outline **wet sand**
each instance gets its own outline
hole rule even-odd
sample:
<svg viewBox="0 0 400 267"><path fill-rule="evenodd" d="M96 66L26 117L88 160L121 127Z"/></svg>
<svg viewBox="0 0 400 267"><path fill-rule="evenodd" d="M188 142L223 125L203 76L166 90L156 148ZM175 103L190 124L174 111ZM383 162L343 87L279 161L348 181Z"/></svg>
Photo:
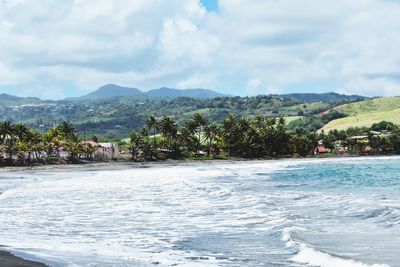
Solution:
<svg viewBox="0 0 400 267"><path fill-rule="evenodd" d="M26 260L23 259L15 256L8 252L2 251L0 251L0 266L3 267L44 267L48 266L38 262L37 262Z"/></svg>

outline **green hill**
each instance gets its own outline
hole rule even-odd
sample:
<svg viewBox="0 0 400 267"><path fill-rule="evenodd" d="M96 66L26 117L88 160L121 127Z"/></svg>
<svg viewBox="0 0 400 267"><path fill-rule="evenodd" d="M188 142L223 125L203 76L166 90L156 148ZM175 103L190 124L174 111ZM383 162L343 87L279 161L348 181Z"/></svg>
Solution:
<svg viewBox="0 0 400 267"><path fill-rule="evenodd" d="M0 120L8 120L15 123L20 122L26 123L29 127L38 129L42 131L47 130L63 120L71 121L81 133L85 132L88 136L93 134L110 137L126 137L132 129L139 130L143 127L149 115L153 115L157 117L170 116L180 124L189 119L196 113L202 113L208 121L219 123L228 113L250 118L259 115L265 117L276 117L281 116L285 117L290 129L302 128L311 131L321 128L327 121L337 118L331 115L319 115L339 105L358 99L335 94L296 94L296 97L290 97L270 95L263 95L251 97L215 97L209 98L199 97L157 97L158 92L153 96L143 96L140 91L130 88L123 88L113 85L108 85L99 91L100 96L105 95L110 97L97 97L96 94L89 97L67 99L56 101L41 101L35 98L22 98L7 96L0 97ZM187 90L183 92L197 93L205 91ZM164 89L160 91L167 90L172 96L177 91ZM132 96L111 96L115 94L124 95L128 93ZM338 98L344 101L337 102Z"/></svg>
<svg viewBox="0 0 400 267"><path fill-rule="evenodd" d="M347 115L348 117L335 120L331 121L322 128L325 132L333 129L344 130L351 127L367 127L384 120L392 122L396 124L400 124L400 97L385 97L383 98L376 98L359 102L352 103L339 106L334 109L338 111Z"/></svg>
<svg viewBox="0 0 400 267"><path fill-rule="evenodd" d="M19 97L11 95L5 94L0 94L0 106L11 105L17 105L32 104L36 104L42 102L39 98L33 97Z"/></svg>

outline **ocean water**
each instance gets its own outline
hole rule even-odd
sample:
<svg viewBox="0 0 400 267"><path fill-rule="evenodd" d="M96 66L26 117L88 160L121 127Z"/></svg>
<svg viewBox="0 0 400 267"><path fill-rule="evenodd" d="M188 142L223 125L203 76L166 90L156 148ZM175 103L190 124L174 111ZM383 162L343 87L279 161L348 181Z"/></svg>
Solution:
<svg viewBox="0 0 400 267"><path fill-rule="evenodd" d="M38 259L52 266L311 266L334 267L400 266L400 157L395 157L301 160L228 163L191 164L106 171L69 171L22 173L0 173L0 242L6 249L29 259Z"/></svg>

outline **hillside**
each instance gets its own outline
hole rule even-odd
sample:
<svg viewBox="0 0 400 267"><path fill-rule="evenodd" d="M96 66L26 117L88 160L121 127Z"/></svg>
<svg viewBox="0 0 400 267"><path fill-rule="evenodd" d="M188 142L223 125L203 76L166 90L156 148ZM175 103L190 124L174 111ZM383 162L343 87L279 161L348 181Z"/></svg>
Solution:
<svg viewBox="0 0 400 267"><path fill-rule="evenodd" d="M250 97L210 97L206 98L184 97L177 97L182 90L164 88L153 92L153 96L143 96L138 89L107 85L98 90L99 95L121 94L125 96L99 97L93 95L89 97L68 99L57 101L42 101L37 98L21 98L9 96L5 97L9 102L0 102L0 120L8 120L14 122L22 122L33 128L45 131L63 120L71 121L82 133L83 131L88 135L95 134L100 136L117 137L125 137L133 129L139 130L144 124L149 115L153 115L157 117L172 116L179 124L190 118L195 113L202 113L209 121L220 122L229 113L245 117L253 117L257 115L268 117L275 117L282 116L286 118L290 129L302 128L308 131L312 131L320 128L329 121L338 117L334 114L320 117L318 115L334 108L341 104L348 103L346 98L341 102L335 102L331 94L315 95L308 99L318 99L322 101L308 101L300 100L303 94L297 94L297 98L269 95ZM204 90L193 89L188 91L193 95L204 92ZM160 92L168 92L168 97L159 97ZM26 101L34 101L27 105ZM132 95L126 97L127 92Z"/></svg>
<svg viewBox="0 0 400 267"><path fill-rule="evenodd" d="M205 89L186 89L184 90L164 87L159 89L154 89L144 93L146 96L159 97L167 97L171 98L182 97L205 98L210 98L221 97L225 95L211 90Z"/></svg>
<svg viewBox="0 0 400 267"><path fill-rule="evenodd" d="M323 131L328 131L333 129L344 130L350 127L359 127L370 126L374 123L377 123L384 120L392 122L400 125L400 97L385 97L383 98L376 98L354 103L347 104L336 107L335 110L336 110L347 115L347 117L331 121L323 127Z"/></svg>
<svg viewBox="0 0 400 267"><path fill-rule="evenodd" d="M202 99L208 98L221 97L225 95L211 90L205 89L177 89L164 87L157 89L153 89L146 92L140 90L136 88L125 87L113 84L107 84L88 94L83 96L79 97L79 99L95 99L115 97L130 97L134 96L143 97L152 97L167 98L186 97L190 97Z"/></svg>
<svg viewBox="0 0 400 267"><path fill-rule="evenodd" d="M19 97L11 95L5 94L0 94L0 105L17 105L30 104L34 104L42 102L39 98L33 97Z"/></svg>
<svg viewBox="0 0 400 267"><path fill-rule="evenodd" d="M318 101L335 103L344 102L349 102L361 101L369 98L363 96L357 95L347 95L330 92L328 93L320 93L322 94L314 93L300 93L284 94L279 96L286 97L296 99L307 102L320 102Z"/></svg>
<svg viewBox="0 0 400 267"><path fill-rule="evenodd" d="M210 99L200 99L184 97L174 98L140 98L134 96L130 97L121 97L93 99L72 99L19 107L11 106L0 106L0 120L9 120L13 122L23 122L31 127L43 130L50 128L62 120L71 121L80 131L84 131L88 134L124 137L133 129L137 130L144 126L145 121L150 114L158 117L171 116L180 123L189 118L196 112L202 113L209 121L220 122L229 113L245 117L251 117L257 115L269 117L276 117L280 116L289 117L287 121L300 118L296 116L311 116L334 107L336 105L325 102L306 102L289 98L269 96L245 97L218 97Z"/></svg>

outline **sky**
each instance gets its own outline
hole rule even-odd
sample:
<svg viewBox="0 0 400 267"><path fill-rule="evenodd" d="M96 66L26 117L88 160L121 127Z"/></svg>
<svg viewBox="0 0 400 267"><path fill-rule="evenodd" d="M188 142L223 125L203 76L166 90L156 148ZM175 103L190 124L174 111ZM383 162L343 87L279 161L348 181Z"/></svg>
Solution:
<svg viewBox="0 0 400 267"><path fill-rule="evenodd" d="M21 96L36 96L45 99L58 99L86 94L105 84L112 83L146 90L163 87L183 88L206 88L233 95L249 95L301 92L334 92L372 96L385 96L400 95L400 0L262 0L90 0L0 0L0 92Z"/></svg>

